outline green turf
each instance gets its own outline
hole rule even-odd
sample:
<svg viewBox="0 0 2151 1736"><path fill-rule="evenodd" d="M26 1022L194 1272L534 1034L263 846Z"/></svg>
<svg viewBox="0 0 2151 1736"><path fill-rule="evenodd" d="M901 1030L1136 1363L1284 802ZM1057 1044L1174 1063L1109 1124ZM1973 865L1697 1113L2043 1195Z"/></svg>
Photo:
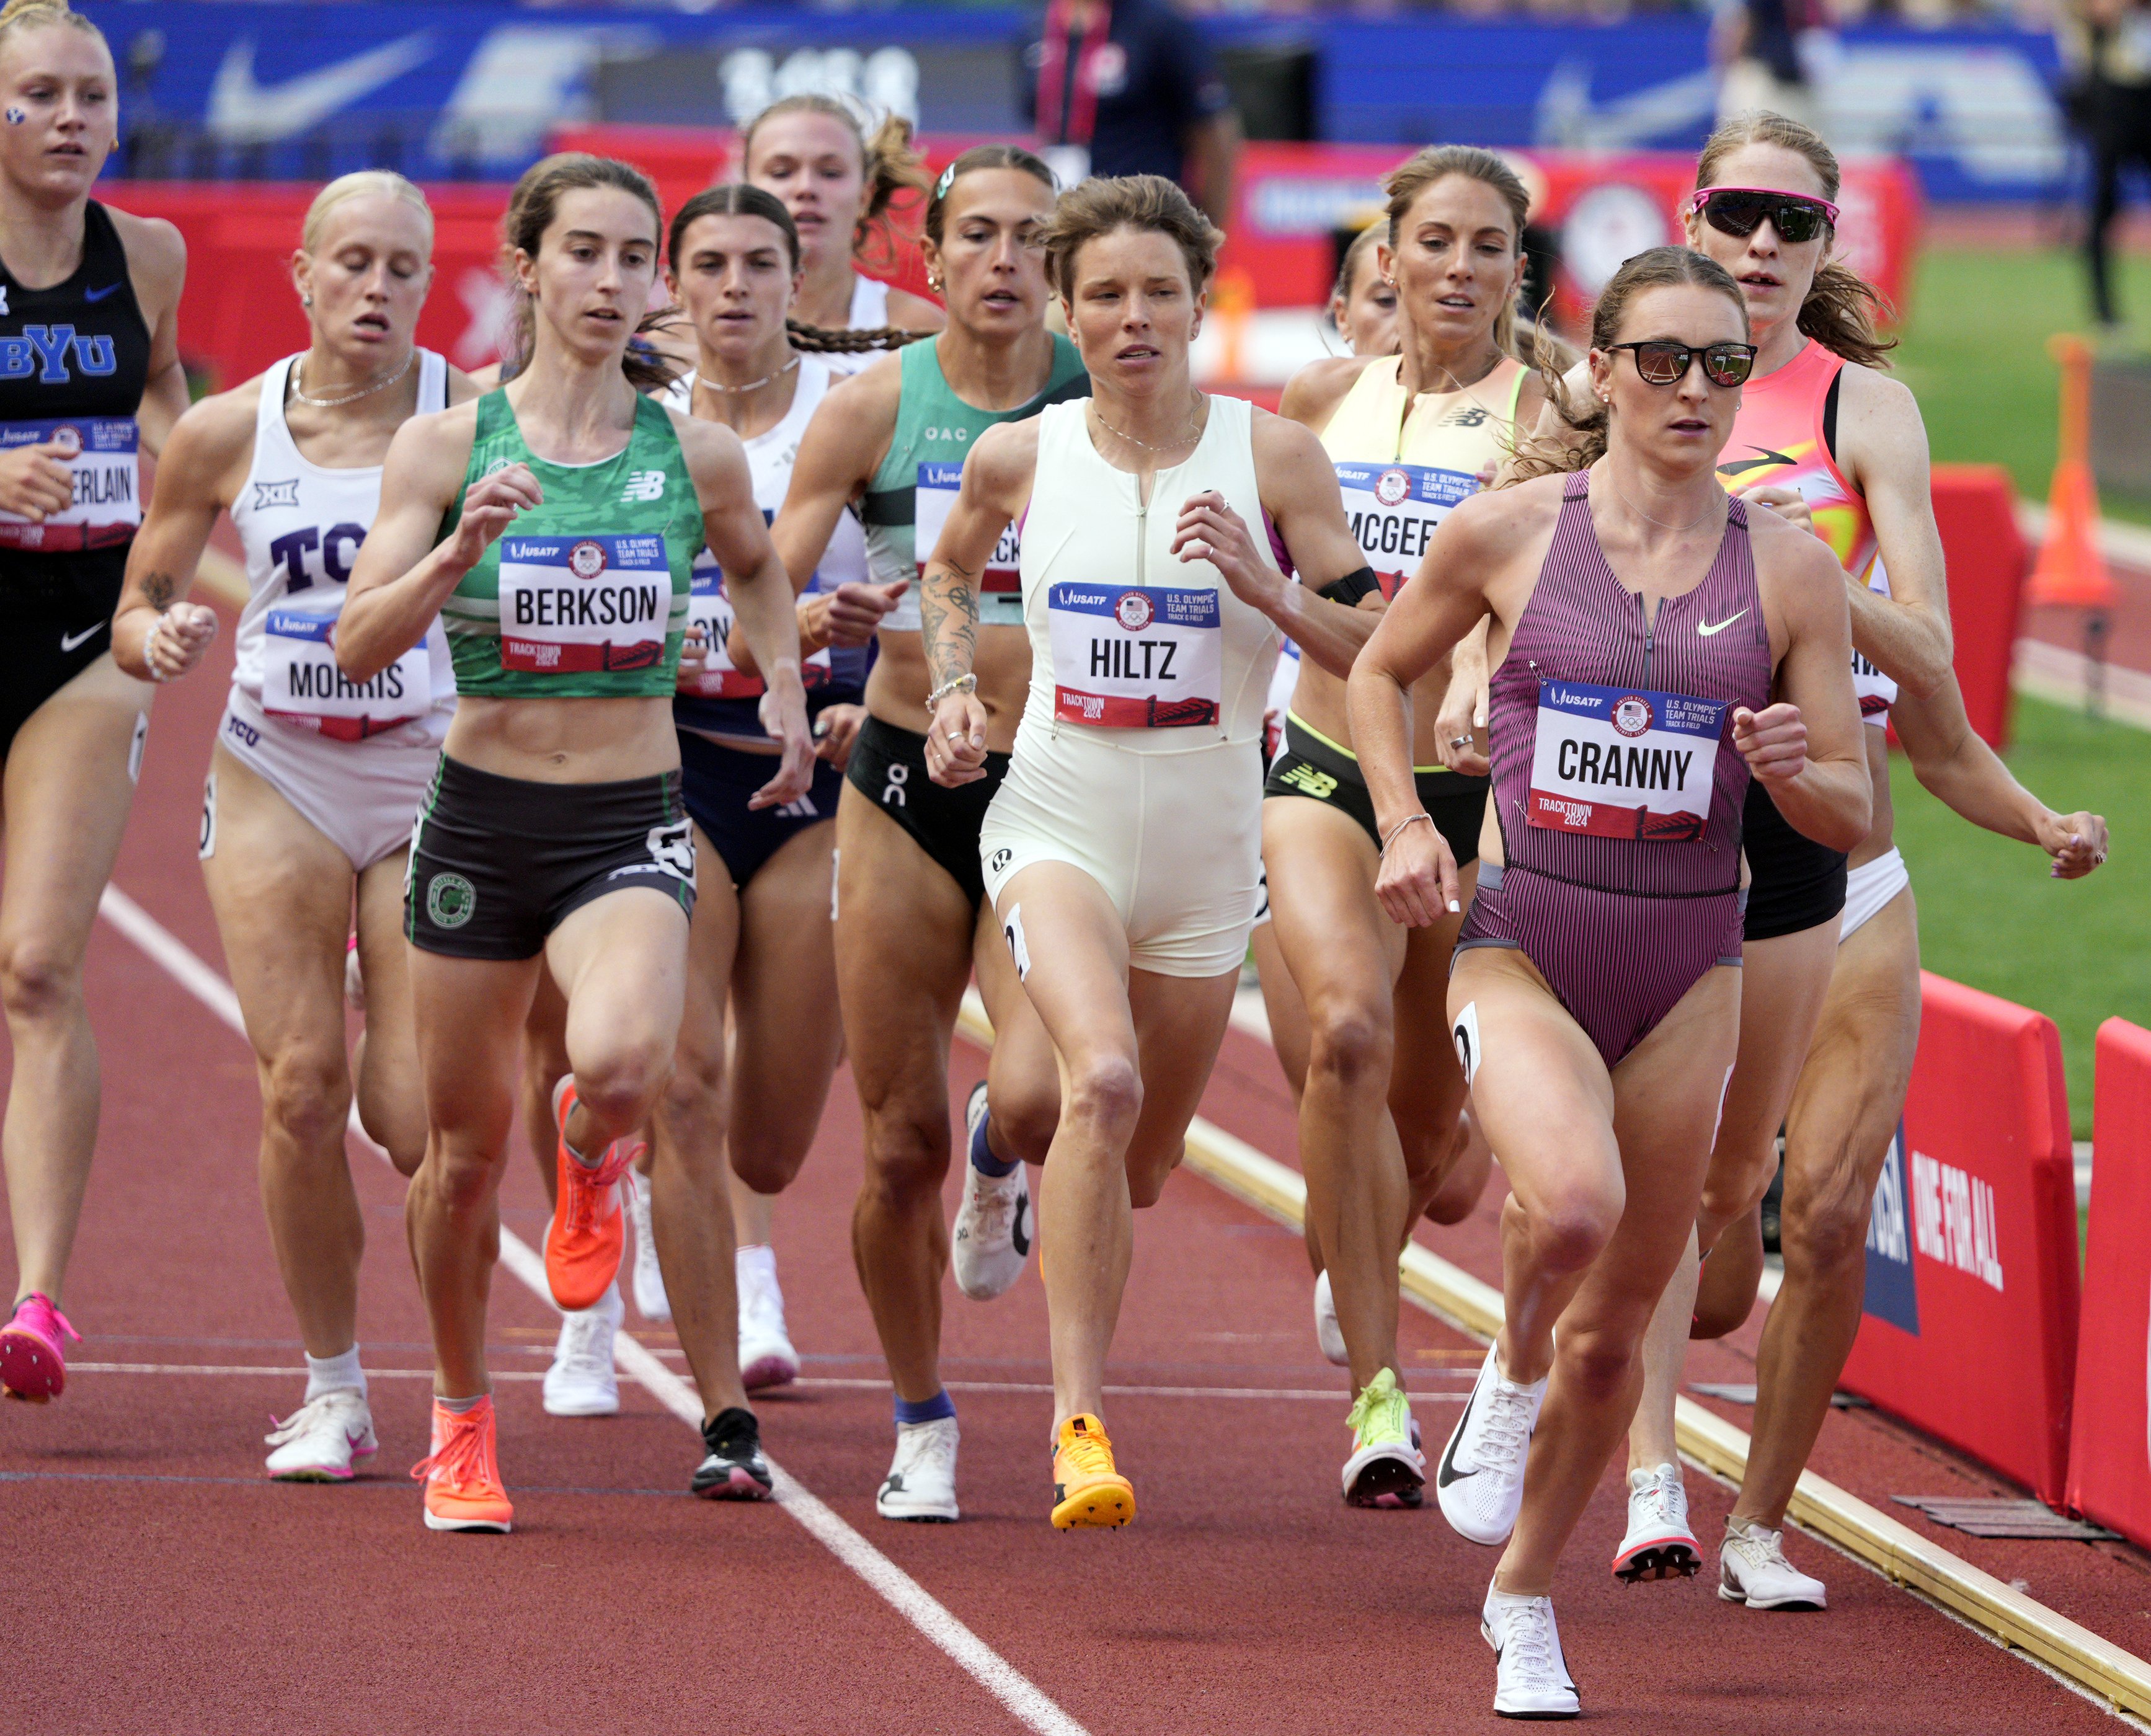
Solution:
<svg viewBox="0 0 2151 1736"><path fill-rule="evenodd" d="M2090 1137L2094 1032L2103 1019L2116 1015L2151 1026L2151 858L2142 817L2151 813L2151 736L2127 724L2092 722L2078 712L2019 697L2007 761L2018 778L2049 805L2065 812L2087 807L2106 816L2113 837L2110 861L2085 880L2063 883L2047 878L2043 855L2032 847L1971 827L1921 789L1900 755L1893 772L1897 840L1911 868L1918 906L1922 961L1929 969L2048 1014L2060 1029L2075 1137Z"/></svg>
<svg viewBox="0 0 2151 1736"><path fill-rule="evenodd" d="M2058 407L2058 369L2045 348L2051 333L2089 329L2085 274L2079 256L2050 248L2009 250L1935 247L1925 251L1917 269L1903 342L1895 354L1898 372L1917 394L1936 460L2000 463L2010 470L2020 493L2037 501L2047 499L2055 459ZM2123 256L2118 291L2138 347L2151 351L2151 256ZM2109 497L2102 503L2108 515L2151 524L2151 500Z"/></svg>

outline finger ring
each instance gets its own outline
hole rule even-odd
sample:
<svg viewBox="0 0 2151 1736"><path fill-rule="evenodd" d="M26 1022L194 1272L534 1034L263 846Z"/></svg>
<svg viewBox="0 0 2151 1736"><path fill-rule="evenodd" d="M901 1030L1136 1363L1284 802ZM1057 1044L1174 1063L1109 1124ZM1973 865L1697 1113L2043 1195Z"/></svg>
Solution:
<svg viewBox="0 0 2151 1736"><path fill-rule="evenodd" d="M1450 737L1450 745L1453 747L1463 747L1471 744L1473 738L1469 733Z"/></svg>

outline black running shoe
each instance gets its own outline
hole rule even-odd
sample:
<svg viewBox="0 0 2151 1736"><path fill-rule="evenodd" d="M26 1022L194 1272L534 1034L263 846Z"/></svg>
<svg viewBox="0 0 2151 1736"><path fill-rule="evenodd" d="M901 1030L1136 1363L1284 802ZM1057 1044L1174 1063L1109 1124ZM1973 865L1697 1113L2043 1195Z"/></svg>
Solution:
<svg viewBox="0 0 2151 1736"><path fill-rule="evenodd" d="M691 1476L691 1492L711 1500L757 1501L770 1498L773 1485L772 1475L761 1450L757 1419L750 1410L732 1406L703 1424L702 1431L708 1454Z"/></svg>

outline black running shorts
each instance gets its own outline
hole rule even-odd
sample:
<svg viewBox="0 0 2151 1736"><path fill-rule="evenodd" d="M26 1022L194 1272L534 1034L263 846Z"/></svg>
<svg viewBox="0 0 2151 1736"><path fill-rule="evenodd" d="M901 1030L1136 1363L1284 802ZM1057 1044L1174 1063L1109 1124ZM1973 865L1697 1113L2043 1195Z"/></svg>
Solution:
<svg viewBox="0 0 2151 1736"><path fill-rule="evenodd" d="M7 633L0 637L0 764L3 762L21 726L44 702L111 648L110 625L124 576L125 549L90 551L68 559L63 568L9 574L9 618Z"/></svg>
<svg viewBox="0 0 2151 1736"><path fill-rule="evenodd" d="M1264 787L1264 797L1302 797L1321 802L1357 821L1379 851L1380 841L1373 803L1355 757L1339 751L1288 716L1284 747L1273 762ZM1415 779L1420 801L1449 845L1460 868L1476 860L1490 779L1462 776L1445 771L1415 772Z"/></svg>
<svg viewBox="0 0 2151 1736"><path fill-rule="evenodd" d="M816 758L810 791L797 801L780 807L750 808L749 800L775 773L781 762L777 756L752 752L713 742L689 730L679 730L683 792L688 813L716 848L735 888L744 888L772 857L800 832L834 817L843 775L827 761Z"/></svg>
<svg viewBox="0 0 2151 1736"><path fill-rule="evenodd" d="M488 960L523 960L539 954L549 935L574 911L610 893L644 886L669 897L691 916L694 901L695 848L677 770L645 778L599 783L549 783L509 778L473 768L443 755L419 812L407 878L407 938L418 949L439 954Z"/></svg>
<svg viewBox="0 0 2151 1736"><path fill-rule="evenodd" d="M1010 756L990 752L985 757L985 777L952 789L932 782L924 759L925 737L868 716L861 726L846 771L848 779L908 833L924 851L954 879L976 911L985 898L979 842L988 806L1008 772Z"/></svg>
<svg viewBox="0 0 2151 1736"><path fill-rule="evenodd" d="M1787 823L1760 781L1750 779L1744 807L1742 842L1751 875L1743 932L1745 941L1762 941L1840 920L1846 899L1847 856L1807 838Z"/></svg>

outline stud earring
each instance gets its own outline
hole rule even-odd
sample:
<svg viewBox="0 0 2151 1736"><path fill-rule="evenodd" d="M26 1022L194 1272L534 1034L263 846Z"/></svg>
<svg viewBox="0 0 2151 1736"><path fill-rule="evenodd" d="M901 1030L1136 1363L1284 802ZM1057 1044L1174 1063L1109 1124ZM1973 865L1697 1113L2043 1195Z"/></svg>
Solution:
<svg viewBox="0 0 2151 1736"><path fill-rule="evenodd" d="M313 299L310 294L301 296L301 305L303 309L311 310L313 304Z"/></svg>

